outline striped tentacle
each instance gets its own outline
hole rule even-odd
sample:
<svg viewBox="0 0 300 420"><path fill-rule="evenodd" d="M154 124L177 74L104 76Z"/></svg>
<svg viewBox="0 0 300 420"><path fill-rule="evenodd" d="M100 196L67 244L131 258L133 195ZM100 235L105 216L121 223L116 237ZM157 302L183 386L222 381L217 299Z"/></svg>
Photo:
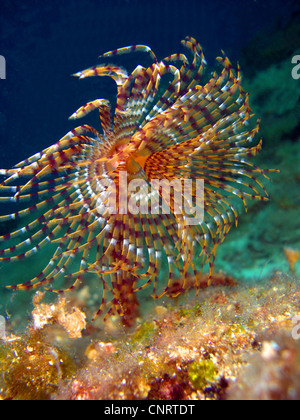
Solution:
<svg viewBox="0 0 300 420"><path fill-rule="evenodd" d="M145 123L150 120L156 115L161 113L169 107L174 103L178 95L180 88L180 72L175 66L169 65L165 65L162 61L159 64L159 70L160 80L163 75L169 74L173 74L173 79L164 92L162 96L158 98L158 100L153 102L153 107L149 112L145 119Z"/></svg>
<svg viewBox="0 0 300 420"><path fill-rule="evenodd" d="M97 274L101 285L101 304L95 316L106 312L105 318L114 314L121 316L124 324L129 325L138 312L137 292L152 284L152 297L175 296L186 289L188 274L195 274L195 286L198 292L199 284L197 272L208 262L211 276L217 247L224 239L233 225L237 225L239 211L247 206L248 199L268 200L268 195L263 182L267 172L247 161L261 150L261 141L256 140L259 122L255 123L249 106L247 93L242 89L239 68L235 71L225 54L217 59L222 69L214 74L206 84L201 83L206 64L201 46L194 38L187 37L181 42L188 54L172 54L159 62L149 46L137 45L114 50L101 55L102 60L135 52L146 53L152 62L147 68L139 65L129 75L123 67L113 64L101 64L74 74L80 78L97 76L113 78L117 86L116 108L113 116L109 100L97 99L86 103L71 115L70 120L81 118L98 109L103 134L89 125L82 125L70 131L58 142L9 169L0 170L0 176L5 177L0 184L0 203L14 208L13 212L0 216L0 263L15 262L39 253L43 249L49 249L49 256L43 269L30 280L10 287L14 289L30 289L43 286L52 291L72 290L83 282L87 273ZM58 283L66 278L71 284L66 289ZM204 180L204 189L198 190L197 180ZM161 181L167 182L170 188L168 196ZM122 202L120 194L127 186L127 195ZM120 175L127 172L126 186Z"/></svg>
<svg viewBox="0 0 300 420"><path fill-rule="evenodd" d="M128 76L127 71L123 68L119 66L117 66L106 64L100 64L102 65L95 66L85 70L76 73L72 75L80 78L78 79L82 79L87 77L91 77L98 76L102 77L106 76L112 78L116 83L118 87L123 85L123 83L127 80Z"/></svg>
<svg viewBox="0 0 300 420"><path fill-rule="evenodd" d="M200 44L194 39L190 37L186 37L181 43L183 45L192 53L193 57L193 61L188 69L187 67L181 79L182 80L181 87L181 95L189 90L190 90L201 82L202 77L207 64Z"/></svg>
<svg viewBox="0 0 300 420"><path fill-rule="evenodd" d="M102 58L113 57L117 55L130 54L134 52L141 52L149 54L153 62L154 62L158 61L154 53L151 49L150 47L143 45L132 45L134 46L130 46L124 47L110 51L100 55L99 58Z"/></svg>

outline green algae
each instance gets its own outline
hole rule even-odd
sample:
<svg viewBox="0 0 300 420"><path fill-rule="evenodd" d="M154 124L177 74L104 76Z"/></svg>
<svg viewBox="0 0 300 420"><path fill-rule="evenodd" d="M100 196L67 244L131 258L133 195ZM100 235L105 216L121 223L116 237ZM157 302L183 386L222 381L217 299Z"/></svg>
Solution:
<svg viewBox="0 0 300 420"><path fill-rule="evenodd" d="M216 373L216 369L214 363L209 359L199 361L195 361L189 365L188 370L188 376L190 381L195 388L200 390L204 388L207 384L215 379Z"/></svg>
<svg viewBox="0 0 300 420"><path fill-rule="evenodd" d="M51 395L57 390L60 383L75 372L75 366L70 356L58 348L45 342L40 334L35 333L27 337L14 337L5 341L0 341L0 372L1 378L0 383L0 387L5 389L4 398L8 399L29 400L42 400L49 399Z"/></svg>
<svg viewBox="0 0 300 420"><path fill-rule="evenodd" d="M156 324L152 321L148 321L150 322L145 322L138 326L137 330L135 332L131 338L131 342L132 344L136 344L150 340L153 336L157 328Z"/></svg>

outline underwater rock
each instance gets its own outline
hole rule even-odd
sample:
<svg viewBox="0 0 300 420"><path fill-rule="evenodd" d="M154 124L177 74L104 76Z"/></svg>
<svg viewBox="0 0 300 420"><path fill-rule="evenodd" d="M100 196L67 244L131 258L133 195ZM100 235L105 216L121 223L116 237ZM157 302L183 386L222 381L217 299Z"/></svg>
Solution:
<svg viewBox="0 0 300 420"><path fill-rule="evenodd" d="M252 395L255 396L255 372L259 370L261 360L270 365L270 370L285 372L285 362L290 367L285 382L278 380L276 396L284 400L298 393L296 386L300 367L297 356L299 344L292 339L293 321L298 312L299 283L294 279L278 272L271 280L252 285L221 286L204 289L198 299L181 300L180 305L172 306L172 300L164 303L168 311L159 309L154 318L151 312L151 321L145 315L144 322L131 333L110 342L98 341L88 345L86 352L87 359L72 379L63 382L54 398L75 400L88 399L153 399L157 400L188 399L236 399L243 390L243 384L248 382L243 375L250 372ZM262 387L269 384L262 378ZM293 384L292 388L287 393L288 384ZM272 340L277 343L273 350Z"/></svg>
<svg viewBox="0 0 300 420"><path fill-rule="evenodd" d="M32 332L27 336L21 337L11 335L0 341L0 398L5 399L28 400L36 400L49 399L52 394L58 389L58 384L72 374L74 370L74 364L70 356L56 347L51 345L44 341L43 337L40 333Z"/></svg>
<svg viewBox="0 0 300 420"><path fill-rule="evenodd" d="M300 346L297 321L299 317L299 280L294 276L278 272L270 278L255 284L221 284L204 288L196 299L192 292L175 299L164 298L164 306L160 305L156 311L153 307L142 313L136 328L129 332L120 324L119 333L109 337L104 328L86 329L82 338L70 341L68 334L59 334L58 325L51 317L41 330L35 330L31 321L25 335L13 336L9 331L0 343L0 398L4 399L115 400L130 400L245 399L300 399ZM41 304L37 295L34 310Z"/></svg>
<svg viewBox="0 0 300 420"><path fill-rule="evenodd" d="M300 400L300 343L288 335L284 334L279 335L268 339L268 341L263 341L261 353L251 357L249 360L249 364L234 386L228 389L228 395L229 399L240 400Z"/></svg>
<svg viewBox="0 0 300 420"><path fill-rule="evenodd" d="M37 291L34 301L35 307L32 312L33 322L33 328L36 330L42 330L46 325L55 324L62 326L68 334L71 339L79 338L82 336L82 332L86 327L86 315L79 308L75 307L69 308L64 297L60 298L57 303L51 304L39 303L39 300L43 297L43 293Z"/></svg>
<svg viewBox="0 0 300 420"><path fill-rule="evenodd" d="M291 62L291 57L297 54L297 49L288 58L277 63L272 62L268 67L244 79L244 85L250 94L250 104L254 111L262 117L261 124L261 133L265 142L272 144L277 143L285 136L289 138L293 137L298 138L300 131L299 127L300 99L300 82L292 77L292 72L293 66Z"/></svg>

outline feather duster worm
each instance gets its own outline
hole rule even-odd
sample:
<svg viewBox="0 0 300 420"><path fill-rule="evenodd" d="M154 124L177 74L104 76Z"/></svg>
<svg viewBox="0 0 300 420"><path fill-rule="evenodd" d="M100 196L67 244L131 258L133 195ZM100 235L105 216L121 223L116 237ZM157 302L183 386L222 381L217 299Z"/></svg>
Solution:
<svg viewBox="0 0 300 420"><path fill-rule="evenodd" d="M81 284L87 273L96 273L100 281L102 301L98 312L117 313L123 317L124 323L130 324L132 309L138 305L135 294L140 289L152 285L152 296L157 298L167 293L173 296L185 289L186 279L208 262L212 271L216 248L225 238L232 225L236 224L239 206L246 207L247 199L268 200L268 195L262 183L266 172L247 162L247 158L256 154L261 149L261 141L255 142L254 138L258 130L258 122L253 123L247 95L242 89L239 71L235 72L225 54L218 61L221 69L205 83L203 74L206 64L201 47L195 39L187 37L182 43L191 59L178 53L159 61L149 47L141 45L122 48L99 56L104 61L113 59L116 55L140 52L148 54L152 62L148 68L138 65L129 76L124 68L111 64L102 64L74 74L81 79L92 76L107 76L113 79L118 87L116 105L113 111L108 100L97 99L82 106L69 118L77 119L94 110L99 110L102 132L88 125L82 125L74 129L55 144L16 165L11 169L0 171L4 179L0 187L0 202L15 206L15 212L0 217L0 223L10 222L10 233L0 235L0 264L12 263L39 253L45 247L49 253L45 267L28 282L10 286L14 289L30 289L42 286L54 292L55 281L67 277L71 282L70 290ZM190 193L180 194L188 180Z"/></svg>

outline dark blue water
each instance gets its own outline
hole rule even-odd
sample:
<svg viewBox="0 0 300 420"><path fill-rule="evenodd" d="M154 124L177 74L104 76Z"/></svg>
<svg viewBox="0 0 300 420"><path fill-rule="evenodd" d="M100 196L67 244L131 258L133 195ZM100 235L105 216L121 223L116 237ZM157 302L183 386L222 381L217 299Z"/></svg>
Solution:
<svg viewBox="0 0 300 420"><path fill-rule="evenodd" d="M202 45L209 64L214 65L214 59L222 48L233 61L237 60L242 49L252 38L262 31L284 25L297 10L297 2L292 0L245 0L241 1L233 0L190 1L184 0L43 0L4 0L0 6L0 55L4 56L6 61L6 80L0 80L0 167L8 167L54 143L70 129L74 127L74 122L70 122L66 119L80 106L87 101L113 93L113 83L98 81L79 81L69 75L95 64L100 53L119 47L132 44L148 44L155 52L159 59L179 50L179 43L187 34L195 37Z"/></svg>

